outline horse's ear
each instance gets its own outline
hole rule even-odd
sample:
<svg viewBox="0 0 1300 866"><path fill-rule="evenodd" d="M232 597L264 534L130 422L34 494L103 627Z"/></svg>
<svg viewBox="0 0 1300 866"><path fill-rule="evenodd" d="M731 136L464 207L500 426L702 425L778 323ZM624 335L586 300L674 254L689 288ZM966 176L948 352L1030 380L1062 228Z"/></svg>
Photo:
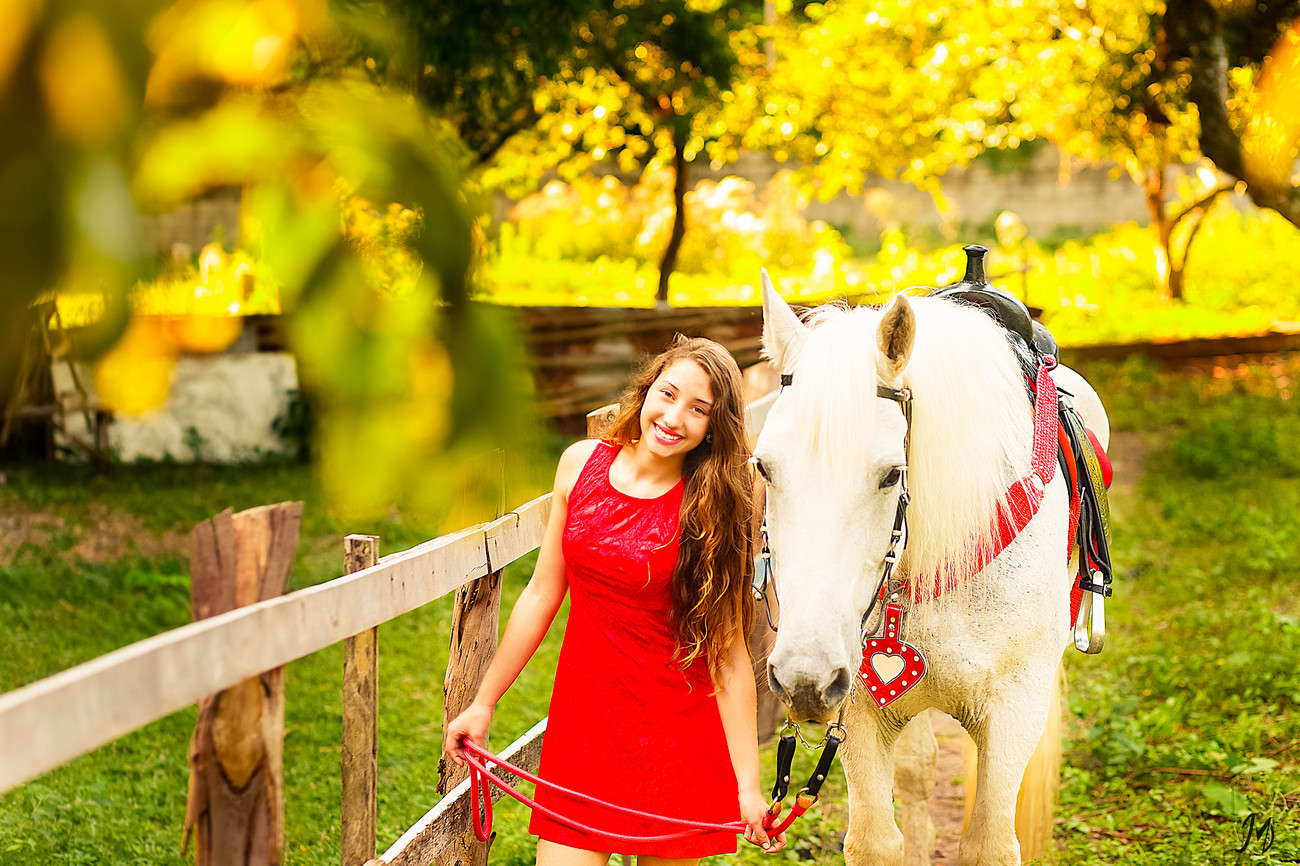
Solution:
<svg viewBox="0 0 1300 866"><path fill-rule="evenodd" d="M803 324L773 286L765 269L761 269L761 278L764 320L762 337L763 355L783 372L788 372L793 365L808 331L807 326Z"/></svg>
<svg viewBox="0 0 1300 866"><path fill-rule="evenodd" d="M916 320L912 306L905 295L898 293L886 310L878 328L877 343L885 362L885 369L881 371L884 379L890 382L898 380L907 364L914 344L916 329Z"/></svg>

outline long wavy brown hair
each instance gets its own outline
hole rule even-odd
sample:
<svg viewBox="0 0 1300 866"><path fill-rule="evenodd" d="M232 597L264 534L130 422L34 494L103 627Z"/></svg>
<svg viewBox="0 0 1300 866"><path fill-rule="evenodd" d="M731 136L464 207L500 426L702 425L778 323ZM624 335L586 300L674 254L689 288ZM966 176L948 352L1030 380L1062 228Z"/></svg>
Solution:
<svg viewBox="0 0 1300 866"><path fill-rule="evenodd" d="M703 654L715 679L734 641L746 641L753 614L750 586L752 577L753 471L747 462L750 455L746 438L743 385L739 368L727 349L709 339L678 337L666 351L651 359L636 373L622 397L618 411L604 431L603 439L627 446L641 438L640 415L649 388L667 368L685 359L697 363L708 376L713 398L706 440L686 455L683 470L685 486L679 521L679 556L672 580L673 603L672 621L679 643L678 660L683 669Z"/></svg>

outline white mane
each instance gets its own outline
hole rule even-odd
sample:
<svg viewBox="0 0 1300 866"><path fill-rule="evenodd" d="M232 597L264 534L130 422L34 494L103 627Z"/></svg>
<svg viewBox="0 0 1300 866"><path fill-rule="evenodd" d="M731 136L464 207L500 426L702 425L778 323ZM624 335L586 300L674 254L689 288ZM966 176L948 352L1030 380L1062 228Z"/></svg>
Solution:
<svg viewBox="0 0 1300 866"><path fill-rule="evenodd" d="M803 426L798 439L815 464L823 468L821 481L852 486L862 476L865 438L861 432L872 428L883 405L876 398L878 352L874 335L882 313L877 309L862 307L851 309L825 305L813 311L807 322L815 333L804 342L794 363L797 385L783 397L793 403Z"/></svg>
<svg viewBox="0 0 1300 866"><path fill-rule="evenodd" d="M913 395L909 472L909 540L902 570L913 575L935 575L941 566L961 568L975 546L988 544L991 520L1009 485L1029 472L1032 441L1032 411L1020 369L1001 328L981 310L955 301L909 296L917 319L915 344L901 382ZM802 441L821 461L831 461L831 476L846 481L860 476L863 434L888 404L876 398L881 363L875 335L883 313L876 309L821 307L807 321L812 330L796 362L798 388L790 389L806 427Z"/></svg>

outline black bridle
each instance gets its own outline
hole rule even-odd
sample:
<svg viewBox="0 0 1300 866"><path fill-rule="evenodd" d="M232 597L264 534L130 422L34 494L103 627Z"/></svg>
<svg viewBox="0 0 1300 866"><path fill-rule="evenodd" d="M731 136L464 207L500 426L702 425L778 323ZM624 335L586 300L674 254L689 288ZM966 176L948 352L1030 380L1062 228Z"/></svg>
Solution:
<svg viewBox="0 0 1300 866"><path fill-rule="evenodd" d="M901 585L893 576L899 557L907 542L907 510L910 500L908 485L908 465L900 465L899 494L894 523L891 530L889 548L885 556L881 575L861 622L863 634L879 600L887 596L895 599ZM777 631L767 593L769 583L779 604L768 536L766 497L765 493L764 515L760 530L762 546L758 566L755 570L752 586L755 601L763 604L768 623L773 631ZM877 385L877 397L892 400L900 406L905 422L904 454L906 459L910 457L910 439L912 416L912 393L910 389ZM792 384L793 373L785 373L780 376L781 389Z"/></svg>

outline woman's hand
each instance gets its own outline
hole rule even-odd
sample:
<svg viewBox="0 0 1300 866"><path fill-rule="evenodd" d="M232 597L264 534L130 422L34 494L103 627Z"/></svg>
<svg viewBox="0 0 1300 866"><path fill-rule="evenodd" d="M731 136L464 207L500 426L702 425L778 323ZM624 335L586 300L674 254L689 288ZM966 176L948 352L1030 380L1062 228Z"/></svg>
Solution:
<svg viewBox="0 0 1300 866"><path fill-rule="evenodd" d="M448 725L444 735L444 752L455 764L463 766L465 762L463 749L461 743L463 739L485 747L490 722L494 707L473 703L459 715Z"/></svg>
<svg viewBox="0 0 1300 866"><path fill-rule="evenodd" d="M785 832L771 836L763 826L769 805L758 790L749 790L740 792L739 803L742 818L748 826L744 833L744 839L761 847L768 853L775 853L784 847L786 841Z"/></svg>

